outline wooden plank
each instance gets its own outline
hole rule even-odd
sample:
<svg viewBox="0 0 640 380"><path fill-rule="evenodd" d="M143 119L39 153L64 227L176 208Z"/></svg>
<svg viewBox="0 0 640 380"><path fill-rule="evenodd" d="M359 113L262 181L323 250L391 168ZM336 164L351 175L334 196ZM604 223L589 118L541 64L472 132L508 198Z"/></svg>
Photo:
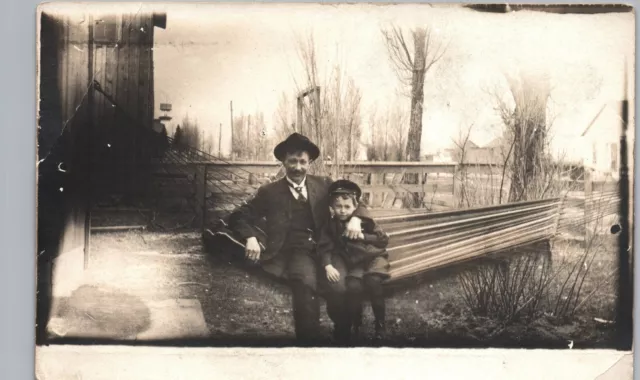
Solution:
<svg viewBox="0 0 640 380"><path fill-rule="evenodd" d="M105 111L105 103L107 102L103 95L94 90L94 106L93 110L94 134L97 138L99 142L107 126L107 120L104 115ZM95 45L94 48L94 59L93 64L94 80L98 81L101 85L105 83L106 74L105 70L106 62L106 46Z"/></svg>
<svg viewBox="0 0 640 380"><path fill-rule="evenodd" d="M129 115L134 118L133 123L140 123L139 100L139 71L139 48L138 43L140 32L140 15L137 13L129 16L131 22L129 30L130 32L128 42L129 48L128 73L129 77L128 84L128 102L126 106ZM135 130L141 126L139 125L129 125L128 128L133 129L126 133L131 136L130 165L129 164L130 171L129 186L133 189L139 188L139 178L137 174L138 156L140 152L142 142L139 139Z"/></svg>
<svg viewBox="0 0 640 380"><path fill-rule="evenodd" d="M141 29L138 41L139 61L139 84L140 114L140 118L146 127L151 128L153 121L153 112L154 106L152 102L151 93L154 89L151 87L152 65L152 50L153 45L151 43L153 31L152 18L145 14L140 21L140 27Z"/></svg>
<svg viewBox="0 0 640 380"><path fill-rule="evenodd" d="M128 101L126 105L129 115L139 120L140 113L138 108L139 104L139 53L140 17L137 13L130 16L129 33L127 43L129 47L129 56L127 64L128 78L127 87L128 85Z"/></svg>
<svg viewBox="0 0 640 380"><path fill-rule="evenodd" d="M129 80L128 65L130 46L129 44L130 14L123 14L120 31L121 38L118 44L118 57L117 66L118 64L117 72L118 74L116 88L117 92L113 95L117 103L124 106L128 101L128 82Z"/></svg>
<svg viewBox="0 0 640 380"><path fill-rule="evenodd" d="M92 233L93 232L117 232L122 231L135 230L146 229L146 225L123 225L121 226L95 226L91 228Z"/></svg>
<svg viewBox="0 0 640 380"><path fill-rule="evenodd" d="M114 96L117 92L117 61L118 49L114 46L105 45L104 73L105 72L104 80L101 84L107 94ZM103 116L105 120L105 126L110 129L112 129L115 122L115 112L111 103L105 99L105 103L103 111Z"/></svg>
<svg viewBox="0 0 640 380"><path fill-rule="evenodd" d="M401 184L397 185L362 185L361 187L362 191L379 193L386 192L395 192L396 194L412 192L423 193L429 194L435 192L451 192L452 184L434 185L427 185L427 186L412 184Z"/></svg>
<svg viewBox="0 0 640 380"><path fill-rule="evenodd" d="M70 24L69 16L63 16L62 24L68 26L66 27L61 26L63 29L62 33L61 50L59 54L60 58L60 79L61 99L62 102L61 107L61 116L64 124L69 120L70 113L69 98L70 94L69 77L70 42L69 44L70 30L69 26Z"/></svg>

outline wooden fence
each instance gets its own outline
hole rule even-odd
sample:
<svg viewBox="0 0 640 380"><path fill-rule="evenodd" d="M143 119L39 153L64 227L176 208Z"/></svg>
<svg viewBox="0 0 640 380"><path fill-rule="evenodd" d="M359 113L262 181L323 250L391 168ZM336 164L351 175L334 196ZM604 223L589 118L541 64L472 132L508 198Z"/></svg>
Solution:
<svg viewBox="0 0 640 380"><path fill-rule="evenodd" d="M363 198L369 206L375 209L399 209L407 206L407 198L420 199L415 207L439 210L453 209L455 196L459 190L460 181L459 172L461 166L455 163L445 163L439 164L419 162L347 162L341 165L338 170L334 170L332 163L325 163L323 169L327 172L337 173L337 177L349 179L359 184L363 191ZM203 162L179 164L175 163L158 164L155 171L153 186L165 197L191 197L203 221L206 214L230 210L252 195L260 185L281 178L285 173L279 162ZM487 165L465 165L467 177L482 178L497 173L497 169Z"/></svg>
<svg viewBox="0 0 640 380"><path fill-rule="evenodd" d="M338 170L334 170L332 163L325 162L322 169L326 172L333 172L335 177L349 179L359 184L363 191L363 198L371 208L382 215L401 209L410 207L432 211L446 211L461 208L460 199L461 191L469 191L470 184L494 192L500 188L501 168L484 164L462 165L454 163L396 162L347 162L341 165ZM285 174L280 162L256 162L238 161L236 162L210 162L170 163L156 164L153 186L161 197L189 199L195 209L198 223L205 224L208 218L217 218L234 209L244 201L252 196L260 185L279 179ZM571 180L573 187L580 192L591 189L595 191L614 191L618 185L614 182L605 184ZM407 198L419 198L419 204L408 205ZM507 181L502 186L503 190L508 189L509 185ZM485 205L496 204L488 201Z"/></svg>

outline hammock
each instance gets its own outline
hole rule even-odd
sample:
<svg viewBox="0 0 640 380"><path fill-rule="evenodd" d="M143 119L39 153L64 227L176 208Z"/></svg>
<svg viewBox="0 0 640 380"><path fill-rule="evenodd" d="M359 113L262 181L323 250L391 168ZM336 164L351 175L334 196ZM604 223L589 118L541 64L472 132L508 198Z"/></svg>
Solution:
<svg viewBox="0 0 640 380"><path fill-rule="evenodd" d="M393 283L401 280L419 276L426 272L459 264L466 261L551 239L558 231L559 221L564 200L559 198L512 203L495 206L444 212L434 212L408 213L400 215L376 218L376 220L390 237L390 242L388 247L391 277L386 283ZM223 225L215 229L205 229L204 240L211 242L210 246L220 246L219 238L244 249L244 243L221 221ZM264 242L266 237L260 228L256 226L259 241ZM607 200L612 202L616 201L617 196L610 196ZM615 212L615 207L608 206L611 212Z"/></svg>
<svg viewBox="0 0 640 380"><path fill-rule="evenodd" d="M377 221L390 236L389 253L391 268L389 282L419 275L424 272L456 264L493 253L550 239L555 234L562 199L545 199L545 200L522 202L486 207L446 212L412 214L378 218Z"/></svg>

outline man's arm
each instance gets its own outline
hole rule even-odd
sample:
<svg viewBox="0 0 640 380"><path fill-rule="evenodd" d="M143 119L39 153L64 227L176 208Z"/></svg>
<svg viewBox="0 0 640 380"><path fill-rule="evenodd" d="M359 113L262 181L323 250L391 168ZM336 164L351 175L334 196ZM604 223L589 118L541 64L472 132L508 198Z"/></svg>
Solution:
<svg viewBox="0 0 640 380"><path fill-rule="evenodd" d="M316 251L318 255L321 267L325 268L326 266L331 264L331 259L335 246L332 236L330 232L329 221L321 227L320 232L319 239Z"/></svg>
<svg viewBox="0 0 640 380"><path fill-rule="evenodd" d="M255 237L257 235L254 229L258 219L264 217L266 214L266 209L267 201L264 189L261 186L257 191L254 197L242 205L231 214L229 218L229 225L232 230L238 234L245 240L251 237Z"/></svg>
<svg viewBox="0 0 640 380"><path fill-rule="evenodd" d="M389 241L389 237L378 224L372 220L369 222L364 225L363 240L366 244L370 244L378 248L387 248Z"/></svg>

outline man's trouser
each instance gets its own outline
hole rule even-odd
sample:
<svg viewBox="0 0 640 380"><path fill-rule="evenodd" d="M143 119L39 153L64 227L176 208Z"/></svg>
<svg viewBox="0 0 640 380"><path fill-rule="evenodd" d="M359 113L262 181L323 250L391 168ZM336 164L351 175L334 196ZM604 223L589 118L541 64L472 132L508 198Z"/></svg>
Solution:
<svg viewBox="0 0 640 380"><path fill-rule="evenodd" d="M346 303L345 266L341 258L337 257L332 264L342 274L339 283L328 283L324 268L317 268L315 260L310 254L296 252L289 256L288 265L288 272L292 293L294 325L298 341L304 345L313 345L318 343L320 328L319 320L320 306L318 295L314 288L317 288L326 300L327 304L327 312L334 325L334 337L340 344L348 341L350 330L349 317Z"/></svg>

